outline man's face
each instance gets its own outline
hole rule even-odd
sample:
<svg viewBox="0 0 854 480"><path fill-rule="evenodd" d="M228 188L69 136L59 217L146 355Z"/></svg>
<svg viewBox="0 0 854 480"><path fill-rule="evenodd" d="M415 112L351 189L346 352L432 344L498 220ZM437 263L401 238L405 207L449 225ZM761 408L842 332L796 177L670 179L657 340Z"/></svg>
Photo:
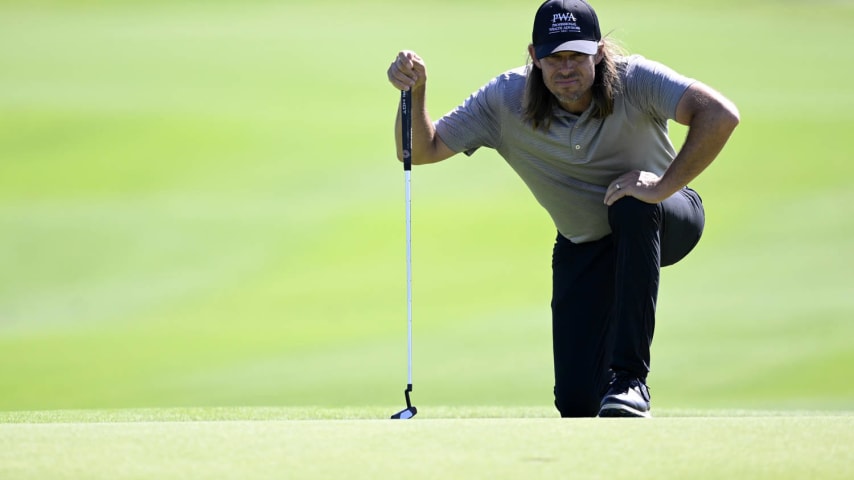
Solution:
<svg viewBox="0 0 854 480"><path fill-rule="evenodd" d="M564 109L573 113L581 113L588 107L592 99L592 87L595 76L595 66L601 59L601 51L596 55L589 55L577 52L567 51L558 52L538 60L532 55L535 65L542 69L545 86L558 100L560 104Z"/></svg>

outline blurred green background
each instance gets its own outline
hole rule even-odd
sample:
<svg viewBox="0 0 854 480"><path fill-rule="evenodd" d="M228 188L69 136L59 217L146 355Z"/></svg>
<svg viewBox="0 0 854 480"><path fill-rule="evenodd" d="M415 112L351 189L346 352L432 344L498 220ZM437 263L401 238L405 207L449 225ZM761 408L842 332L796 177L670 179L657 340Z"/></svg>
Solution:
<svg viewBox="0 0 854 480"><path fill-rule="evenodd" d="M495 75L525 62L535 1L314 2L306 1L81 1L0 2L0 410L257 405L398 406L406 380L403 174L394 154L392 125L398 96L384 74L399 49L415 49L427 61L430 78L429 110L437 118ZM682 263L664 270L650 384L656 408L854 409L854 277L854 199L851 133L854 128L854 51L848 48L854 17L852 1L595 1L603 29L630 49L714 86L738 104L743 122L717 162L693 184L707 203L707 231L698 249ZM552 398L549 302L552 224L522 184L491 150L413 171L415 401L417 405L550 405ZM679 145L685 129L673 128L673 140Z"/></svg>

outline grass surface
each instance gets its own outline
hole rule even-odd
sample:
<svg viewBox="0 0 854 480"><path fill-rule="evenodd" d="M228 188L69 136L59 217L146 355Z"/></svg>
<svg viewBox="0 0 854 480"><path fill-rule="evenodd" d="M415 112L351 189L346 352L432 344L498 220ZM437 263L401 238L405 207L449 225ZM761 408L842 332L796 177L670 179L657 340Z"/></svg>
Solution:
<svg viewBox="0 0 854 480"><path fill-rule="evenodd" d="M602 478L792 478L850 479L854 465L849 445L854 439L854 417L846 415L758 412L708 412L713 416L673 416L651 420L602 419L566 420L530 417L546 413L536 408L453 408L439 407L407 422L364 419L369 415L384 416L391 410L315 409L218 409L64 412L6 415L0 425L0 472L4 478L107 479L154 478L386 478L402 474L409 478L539 478L548 476L597 479ZM51 462L37 461L50 448Z"/></svg>
<svg viewBox="0 0 854 480"><path fill-rule="evenodd" d="M402 407L406 369L402 175L393 153L392 121L398 96L385 81L385 71L398 49L415 49L426 59L430 74L429 110L438 117L499 72L524 63L533 6L524 2L436 1L416 4L283 2L0 1L0 479L275 478L842 478L852 478L854 331L854 190L849 135L854 127L854 52L847 48L854 12L851 2L732 1L718 2L599 2L602 29L636 51L718 88L740 107L743 122L722 155L693 185L704 198L708 220L704 239L690 258L663 271L652 373L653 421L597 419L564 421L554 418L548 305L553 227L517 178L492 151L414 171L415 403L421 412L411 423L381 420ZM675 127L671 137L679 145L685 129Z"/></svg>
<svg viewBox="0 0 854 480"><path fill-rule="evenodd" d="M705 238L689 258L663 273L652 368L654 422L564 421L553 419L548 269L555 230L518 179L492 151L414 171L415 404L424 412L406 424L368 420L393 414L406 380L403 202L403 176L393 156L392 123L397 97L384 73L398 49L413 48L426 59L430 74L429 111L440 116L493 76L524 62L533 6L519 2L432 2L390 7L383 1L326 5L314 2L0 2L0 478L221 478L276 477L292 468L302 476L405 474L409 477L471 477L484 470L496 478L579 472L579 477L702 477L850 478L851 413L854 409L854 322L854 203L852 151L848 138L854 126L854 52L846 48L854 15L851 2L743 2L609 1L597 6L603 29L636 51L718 88L740 107L743 122L722 155L693 185L704 198L708 218ZM673 140L679 145L685 129L673 128Z"/></svg>

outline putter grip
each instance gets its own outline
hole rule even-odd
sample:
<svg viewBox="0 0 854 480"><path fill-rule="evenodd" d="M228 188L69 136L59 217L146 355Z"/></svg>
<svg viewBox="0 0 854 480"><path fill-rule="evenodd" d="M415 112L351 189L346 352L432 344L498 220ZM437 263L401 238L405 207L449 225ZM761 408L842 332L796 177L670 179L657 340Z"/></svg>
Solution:
<svg viewBox="0 0 854 480"><path fill-rule="evenodd" d="M405 171L411 171L412 130L411 103L411 90L401 90L401 108L402 149L404 168Z"/></svg>

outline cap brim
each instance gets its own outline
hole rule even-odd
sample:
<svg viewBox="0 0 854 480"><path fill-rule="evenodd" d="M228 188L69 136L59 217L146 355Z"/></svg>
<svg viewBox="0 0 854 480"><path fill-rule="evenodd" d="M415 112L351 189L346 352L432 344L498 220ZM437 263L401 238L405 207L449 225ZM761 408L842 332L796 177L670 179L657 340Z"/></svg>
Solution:
<svg viewBox="0 0 854 480"><path fill-rule="evenodd" d="M555 53L563 51L571 51L578 52L589 55L593 55L597 53L598 49L598 42L583 40L576 40L555 44L550 44L538 46L535 46L535 51L538 60Z"/></svg>

